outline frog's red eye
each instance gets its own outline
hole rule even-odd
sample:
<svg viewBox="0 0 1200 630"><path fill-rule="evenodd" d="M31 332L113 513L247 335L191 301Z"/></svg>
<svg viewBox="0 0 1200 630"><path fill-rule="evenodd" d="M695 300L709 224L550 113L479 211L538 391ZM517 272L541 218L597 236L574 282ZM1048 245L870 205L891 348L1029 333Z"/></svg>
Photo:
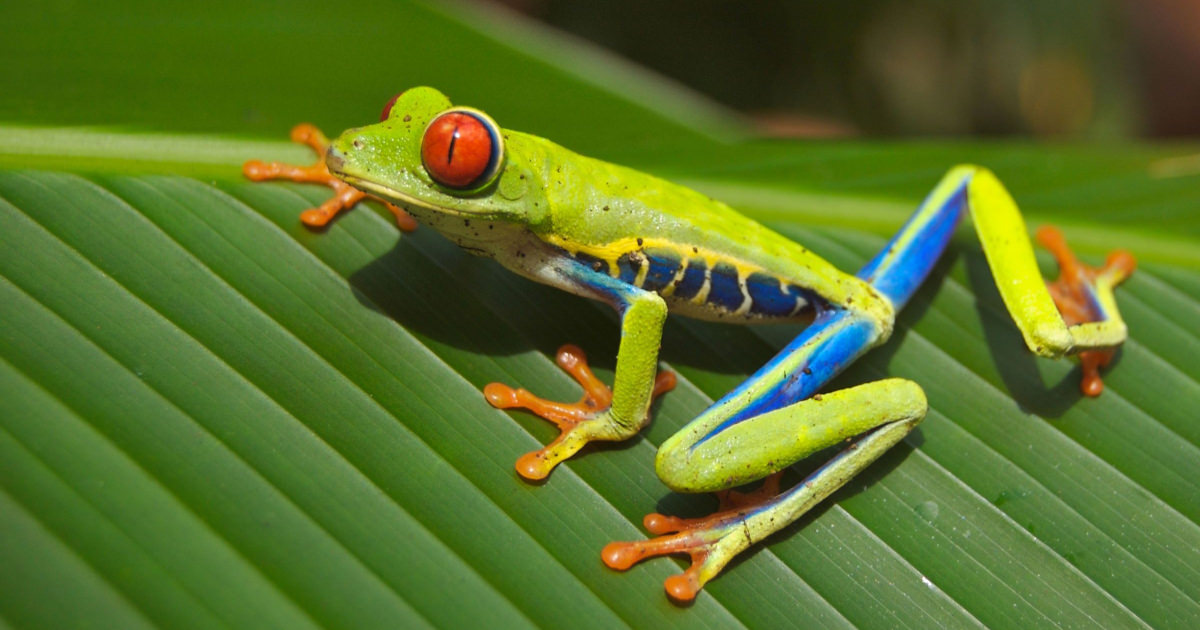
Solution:
<svg viewBox="0 0 1200 630"><path fill-rule="evenodd" d="M380 122L387 120L394 105L404 92L401 92L392 97L386 104L383 109L380 116Z"/></svg>
<svg viewBox="0 0 1200 630"><path fill-rule="evenodd" d="M497 125L485 115L475 110L461 108L447 111L437 116L425 130L422 142L422 158L423 164L430 177L443 186L461 190L473 190L489 183L498 173L503 152L501 133Z"/></svg>

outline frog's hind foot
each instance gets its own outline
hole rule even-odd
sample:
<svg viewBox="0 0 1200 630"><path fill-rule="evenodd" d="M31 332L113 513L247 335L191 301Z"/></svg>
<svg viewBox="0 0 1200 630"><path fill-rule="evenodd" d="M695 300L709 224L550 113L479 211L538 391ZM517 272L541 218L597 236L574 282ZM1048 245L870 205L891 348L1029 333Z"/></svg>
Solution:
<svg viewBox="0 0 1200 630"><path fill-rule="evenodd" d="M334 196L324 202L320 206L303 211L300 217L302 222L311 227L323 227L341 211L352 207L364 199L369 198L380 202L393 214L399 229L410 232L416 229L417 224L414 218L402 209L376 196L367 194L349 185L332 174L325 163L324 157L329 141L321 131L311 124L304 123L292 128L291 141L309 146L318 157L314 165L300 166L277 162L247 161L243 166L243 175L255 182L279 179L285 179L296 182L322 184L334 190Z"/></svg>
<svg viewBox="0 0 1200 630"><path fill-rule="evenodd" d="M773 506L779 497L781 471L766 478L760 489L746 493L730 490L716 493L720 506L717 512L706 517L688 519L653 513L646 516L643 521L645 529L659 537L643 541L609 543L601 552L602 559L608 567L618 570L625 570L644 559L671 554L689 554L692 564L681 574L670 577L663 584L669 596L675 600L685 602L693 600L704 584L717 575L729 561L754 542L748 532L745 519L750 515Z"/></svg>
<svg viewBox="0 0 1200 630"><path fill-rule="evenodd" d="M1102 266L1097 268L1081 263L1075 256L1058 229L1050 226L1042 226L1035 234L1037 241L1055 256L1061 273L1055 281L1047 281L1047 287L1064 321L1069 325L1103 320L1106 316L1100 305L1104 300L1097 298L1102 291L1111 294L1114 287L1128 277L1136 267L1136 261L1131 254L1123 250L1117 250L1110 253ZM1082 371L1081 392L1088 396L1098 396L1103 390L1103 383L1099 374L1099 369L1108 365L1115 354L1115 349L1081 351L1078 355Z"/></svg>
<svg viewBox="0 0 1200 630"><path fill-rule="evenodd" d="M517 472L526 479L537 480L546 478L556 465L573 455L589 441L621 438L613 435L611 420L602 416L612 403L612 390L597 378L588 365L585 353L575 345L564 345L556 352L556 363L584 389L583 397L576 403L563 403L542 399L523 389L515 389L500 383L491 383L484 388L483 393L490 404L500 409L523 408L555 424L561 431L560 435L546 447L522 456L516 463ZM664 371L657 374L653 392L655 397L673 388L676 379L672 372Z"/></svg>

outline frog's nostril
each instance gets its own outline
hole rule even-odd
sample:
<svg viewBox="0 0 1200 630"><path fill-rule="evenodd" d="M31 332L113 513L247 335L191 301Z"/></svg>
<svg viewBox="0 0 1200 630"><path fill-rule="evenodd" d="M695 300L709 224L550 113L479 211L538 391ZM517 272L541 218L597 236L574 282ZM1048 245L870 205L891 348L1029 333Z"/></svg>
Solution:
<svg viewBox="0 0 1200 630"><path fill-rule="evenodd" d="M363 144L361 140L355 140L353 143L354 148L357 149L361 149L363 148Z"/></svg>

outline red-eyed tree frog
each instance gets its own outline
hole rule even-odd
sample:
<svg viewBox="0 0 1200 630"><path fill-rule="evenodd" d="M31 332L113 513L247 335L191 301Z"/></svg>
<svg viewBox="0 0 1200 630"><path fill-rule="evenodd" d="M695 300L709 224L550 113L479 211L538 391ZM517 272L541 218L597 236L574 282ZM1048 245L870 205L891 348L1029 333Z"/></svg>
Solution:
<svg viewBox="0 0 1200 630"><path fill-rule="evenodd" d="M1078 264L1054 229L1043 229L1038 237L1058 257L1062 278L1048 285L1040 276L1022 218L1012 198L991 172L976 166L952 167L887 246L857 274L844 273L810 251L704 195L641 172L578 155L543 138L502 128L480 110L455 105L433 88L413 88L387 103L379 123L347 131L330 144L315 128L302 124L292 135L324 156L311 168L249 162L243 170L253 180L280 178L327 183L337 195L300 218L317 227L368 195L386 202L403 229L413 229L413 216L473 253L493 258L521 276L609 304L620 316L621 338L611 390L592 375L581 351L569 345L560 349L556 361L585 388L583 400L569 404L542 400L525 390L491 383L483 394L497 408L525 408L557 424L562 434L546 447L519 458L516 468L524 478L541 479L592 440L627 440L648 423L652 399L674 386L673 374L658 371L658 353L667 312L703 319L742 324L810 320L811 324L764 367L661 445L656 458L656 472L670 489L682 492L724 491L767 477L765 489L752 495L726 495L732 503L708 518L684 520L652 513L644 522L658 539L607 545L601 556L609 566L623 570L648 557L686 552L693 565L664 584L671 598L688 601L738 553L794 521L906 436L924 417L928 406L921 387L909 380L892 378L820 394L820 388L861 354L889 339L895 316L931 270L963 215L969 210L1003 300L1032 353L1046 357L1081 356L1084 394L1098 395L1102 387L1097 373L1127 336L1112 291L1136 266L1130 254L1115 251L1099 270ZM779 472L809 455L851 439L849 446L791 489L778 491Z"/></svg>

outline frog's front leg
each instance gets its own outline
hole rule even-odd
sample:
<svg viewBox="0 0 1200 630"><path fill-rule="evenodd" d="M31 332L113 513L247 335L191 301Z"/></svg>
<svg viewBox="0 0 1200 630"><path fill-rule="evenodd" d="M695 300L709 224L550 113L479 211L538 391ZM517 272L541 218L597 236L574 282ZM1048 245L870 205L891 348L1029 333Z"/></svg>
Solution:
<svg viewBox="0 0 1200 630"><path fill-rule="evenodd" d="M492 405L499 408L524 408L556 424L562 432L550 445L522 456L516 463L517 472L527 479L538 480L547 477L555 466L577 452L591 440L618 441L634 436L648 422L650 405L654 397L674 387L676 377L670 372L657 373L657 357L668 307L660 296L633 286L572 260L563 259L561 268L553 270L553 283L573 292L598 299L612 305L621 317L621 336L613 386L611 390L593 375L581 350L566 345L557 352L557 363L584 387L584 397L577 403L562 403L543 400L523 389L514 389L499 383L488 384L483 393Z"/></svg>
<svg viewBox="0 0 1200 630"><path fill-rule="evenodd" d="M417 226L415 219L401 208L377 196L363 192L331 174L325 161L329 140L316 126L304 122L293 128L290 135L292 141L309 147L319 157L313 165L301 166L278 162L247 161L243 166L243 173L248 179L258 182L279 179L285 179L297 182L323 184L334 190L334 195L317 207L308 209L301 213L301 221L311 227L323 227L341 211L352 207L364 199L370 198L380 202L392 213L399 228L407 233L415 230Z"/></svg>

